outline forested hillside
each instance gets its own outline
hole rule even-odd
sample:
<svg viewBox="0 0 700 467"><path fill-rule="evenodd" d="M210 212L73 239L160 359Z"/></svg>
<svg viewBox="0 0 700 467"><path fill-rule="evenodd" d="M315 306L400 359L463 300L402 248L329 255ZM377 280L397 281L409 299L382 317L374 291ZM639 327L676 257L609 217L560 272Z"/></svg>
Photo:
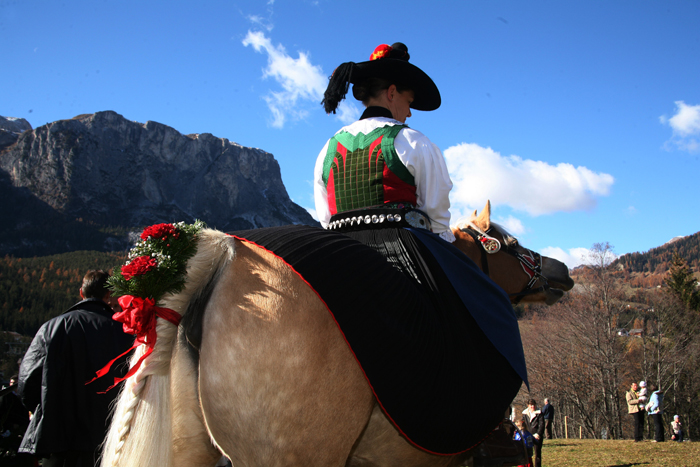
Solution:
<svg viewBox="0 0 700 467"><path fill-rule="evenodd" d="M83 277L89 269L103 269L108 271L125 261L126 254L107 253L92 251L77 251L68 253L36 258L17 258L6 256L0 260L0 330L17 332L24 335L32 336L45 321L61 313L80 300L79 291Z"/></svg>
<svg viewBox="0 0 700 467"><path fill-rule="evenodd" d="M621 265L627 271L631 273L640 273L663 274L668 270L671 264L673 252L677 252L695 272L700 272L700 232L672 241L661 246L650 250L644 253L637 252L623 255L616 260L613 266Z"/></svg>

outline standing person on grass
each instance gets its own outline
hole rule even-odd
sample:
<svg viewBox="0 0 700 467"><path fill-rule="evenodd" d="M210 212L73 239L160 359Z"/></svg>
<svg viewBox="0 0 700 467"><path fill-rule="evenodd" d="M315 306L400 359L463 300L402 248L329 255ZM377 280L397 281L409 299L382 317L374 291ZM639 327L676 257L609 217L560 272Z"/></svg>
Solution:
<svg viewBox="0 0 700 467"><path fill-rule="evenodd" d="M553 439L552 431L552 427L554 416L554 408L551 404L549 399L545 397L544 402L545 404L542 410L543 415L545 423L545 431L546 439Z"/></svg>
<svg viewBox="0 0 700 467"><path fill-rule="evenodd" d="M633 416L634 432L634 441L639 442L643 440L644 421L643 412L639 406L640 402L638 392L637 392L639 388L637 382L632 382L630 389L626 394L626 400L628 407L628 413Z"/></svg>
<svg viewBox="0 0 700 467"><path fill-rule="evenodd" d="M528 408L523 411L523 417L534 439L534 452L533 459L534 467L542 467L542 447L544 438L545 426L544 419L541 411L537 409L537 403L535 399L530 399L528 402Z"/></svg>
<svg viewBox="0 0 700 467"><path fill-rule="evenodd" d="M665 442L663 419L662 417L663 413L663 401L664 393L657 386L652 384L650 388L652 393L648 403L645 408L649 416L653 417L655 429L655 437L654 442Z"/></svg>

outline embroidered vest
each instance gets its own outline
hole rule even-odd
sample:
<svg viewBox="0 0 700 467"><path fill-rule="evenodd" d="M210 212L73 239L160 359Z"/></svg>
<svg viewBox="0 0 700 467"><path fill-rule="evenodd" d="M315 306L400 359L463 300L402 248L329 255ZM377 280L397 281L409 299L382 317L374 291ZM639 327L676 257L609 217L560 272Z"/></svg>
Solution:
<svg viewBox="0 0 700 467"><path fill-rule="evenodd" d="M407 125L386 125L375 129L367 135L360 133L355 136L346 132L337 133L329 142L323 169L323 180L326 186L328 204L332 215L346 211L397 202L417 204L415 179L399 158L394 147L395 136Z"/></svg>

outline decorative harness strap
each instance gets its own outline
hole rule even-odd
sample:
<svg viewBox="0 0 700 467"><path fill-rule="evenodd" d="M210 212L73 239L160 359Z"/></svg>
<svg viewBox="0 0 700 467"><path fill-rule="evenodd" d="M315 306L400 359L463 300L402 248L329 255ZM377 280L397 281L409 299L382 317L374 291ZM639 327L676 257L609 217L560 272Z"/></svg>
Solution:
<svg viewBox="0 0 700 467"><path fill-rule="evenodd" d="M523 290L521 292L509 294L514 305L517 305L525 296L543 292L551 288L546 277L542 273L542 258L540 254L527 249L525 253L521 253L506 244L504 244L504 251L518 259L524 271L530 279ZM475 224L469 221L468 227L460 230L470 235L476 241L480 243L487 254L494 254L501 250L501 243L496 239L488 235L488 231L485 232ZM487 255L481 254L482 271L489 276L489 269ZM533 289L538 280L543 283L540 287Z"/></svg>

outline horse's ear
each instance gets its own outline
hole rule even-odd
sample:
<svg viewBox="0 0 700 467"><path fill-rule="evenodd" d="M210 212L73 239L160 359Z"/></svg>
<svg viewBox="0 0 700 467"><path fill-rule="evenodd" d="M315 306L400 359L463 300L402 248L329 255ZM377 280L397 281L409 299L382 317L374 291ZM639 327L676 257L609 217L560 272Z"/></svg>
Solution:
<svg viewBox="0 0 700 467"><path fill-rule="evenodd" d="M476 219L478 225L485 231L489 230L490 226L490 215L491 209L490 200L487 200L486 204L480 215Z"/></svg>

